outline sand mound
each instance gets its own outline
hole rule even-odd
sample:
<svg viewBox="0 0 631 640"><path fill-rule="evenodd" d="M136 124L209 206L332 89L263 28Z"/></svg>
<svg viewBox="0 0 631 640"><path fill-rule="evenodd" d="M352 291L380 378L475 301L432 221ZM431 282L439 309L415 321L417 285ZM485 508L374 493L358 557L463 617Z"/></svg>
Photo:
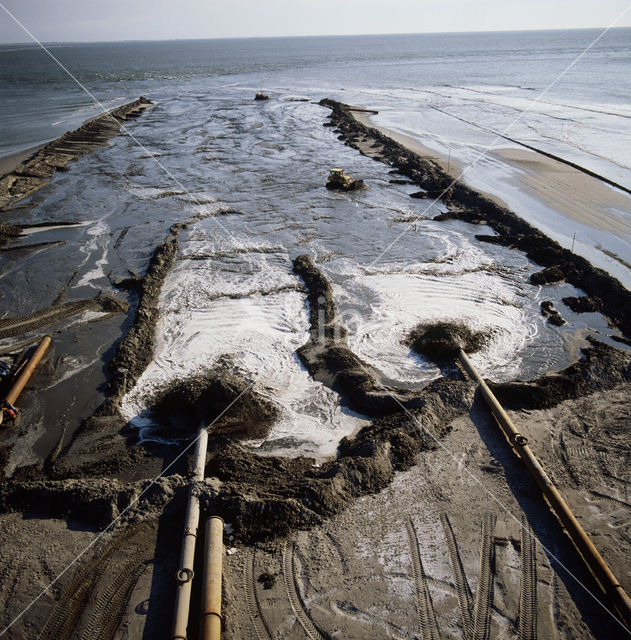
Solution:
<svg viewBox="0 0 631 640"><path fill-rule="evenodd" d="M220 434L236 438L260 438L266 435L270 427L278 417L280 411L274 404L257 393L243 377L228 366L224 365L215 371L190 377L173 383L159 394L157 401L153 404L152 411L154 415L166 429L193 434L200 424L212 424L211 432L214 436Z"/></svg>
<svg viewBox="0 0 631 640"><path fill-rule="evenodd" d="M472 353L480 350L487 343L487 337L483 333L473 331L462 323L437 323L429 325L420 325L413 329L405 341L416 353L428 357L437 362L442 362L454 359L461 348L467 353Z"/></svg>

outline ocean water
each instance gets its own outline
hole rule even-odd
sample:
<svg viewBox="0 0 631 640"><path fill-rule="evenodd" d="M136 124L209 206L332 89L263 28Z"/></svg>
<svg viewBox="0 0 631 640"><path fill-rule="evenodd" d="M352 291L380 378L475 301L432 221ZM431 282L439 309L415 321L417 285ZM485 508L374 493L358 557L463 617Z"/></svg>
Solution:
<svg viewBox="0 0 631 640"><path fill-rule="evenodd" d="M82 225L39 231L36 240L65 242L15 258L0 257L1 312L6 315L24 314L51 303L66 284L69 299L113 292L111 280L144 270L148 256L174 222L190 223L181 236L178 261L164 284L153 362L123 402L123 413L136 427L139 440L157 440L150 406L157 391L171 381L210 368L228 355L255 388L280 406L281 418L266 439L248 444L262 453L332 455L340 438L364 425L367 419L344 408L336 394L310 378L294 353L308 338L308 308L301 281L292 274L291 260L308 252L330 280L353 351L376 368L384 383L418 389L441 373L434 365L412 354L402 340L418 322L459 319L491 335L488 346L472 358L485 376L498 380L531 379L569 364L589 331L607 340L612 331L598 314L573 315L560 301L563 296L581 294L568 284L542 288L526 284L528 275L539 268L520 253L476 241L480 226L431 220L446 207L408 198L414 187L391 184L388 168L344 146L324 123L329 111L316 104L322 96L379 109L378 123L419 139L438 153L446 151L463 163L529 108L510 130L510 136L571 160L631 187L631 106L631 29L612 30L538 101L532 102L599 34L594 31L317 38L54 45L49 50L106 108L145 95L157 103L108 147L82 159L6 219L22 222L75 221ZM100 111L92 99L41 50L28 44L0 46L0 156L55 138ZM99 400L98 384L104 381L103 363L122 327L111 321L65 326L56 339L67 349L33 412L33 419L66 419L71 431ZM323 187L330 166L343 166L370 186L354 194L331 193ZM597 244L625 257L626 238L597 234L582 243L589 254ZM552 298L569 323L560 329L549 326L539 312L539 303ZM472 174L471 183L493 176L512 175L509 167L482 165ZM546 223L567 239L562 215L545 210ZM619 260L611 263L623 281L631 275ZM60 396L74 397L73 409L60 408ZM517 210L522 202L517 190L506 195ZM271 96L265 103L251 99L261 89ZM44 436L34 447L43 453L51 443ZM614 213L624 222L631 219L631 208Z"/></svg>

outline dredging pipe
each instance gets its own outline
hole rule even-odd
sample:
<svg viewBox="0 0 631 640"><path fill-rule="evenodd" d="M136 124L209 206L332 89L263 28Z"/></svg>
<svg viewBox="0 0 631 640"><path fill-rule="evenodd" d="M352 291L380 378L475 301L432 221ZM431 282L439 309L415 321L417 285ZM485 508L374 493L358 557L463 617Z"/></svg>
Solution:
<svg viewBox="0 0 631 640"><path fill-rule="evenodd" d="M478 383L480 392L511 447L524 463L530 474L536 481L550 507L565 529L573 544L591 573L599 584L608 600L615 608L625 625L631 630L631 600L618 580L592 542L557 489L554 485L529 447L527 438L518 431L465 352L459 348L458 359L469 376Z"/></svg>
<svg viewBox="0 0 631 640"><path fill-rule="evenodd" d="M224 520L218 516L213 516L208 519L206 524L204 576L204 588L202 606L201 633L202 640L220 640L222 615L221 614L223 543Z"/></svg>
<svg viewBox="0 0 631 640"><path fill-rule="evenodd" d="M208 439L207 427L203 426L198 430L191 479L179 565L176 574L176 587L173 628L172 633L173 640L187 640L187 629L189 616L192 585L195 548L200 515L200 505L196 490L195 483L203 480L205 467Z"/></svg>
<svg viewBox="0 0 631 640"><path fill-rule="evenodd" d="M2 422L5 410L15 412L14 404L32 375L35 369L43 357L52 342L51 335L46 335L40 342L35 351L31 356L7 395L2 403L0 410L0 425Z"/></svg>

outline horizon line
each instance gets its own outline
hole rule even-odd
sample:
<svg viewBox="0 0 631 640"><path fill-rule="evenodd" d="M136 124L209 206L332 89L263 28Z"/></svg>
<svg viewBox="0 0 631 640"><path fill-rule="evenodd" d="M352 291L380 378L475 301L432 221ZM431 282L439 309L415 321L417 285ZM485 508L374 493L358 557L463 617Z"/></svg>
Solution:
<svg viewBox="0 0 631 640"><path fill-rule="evenodd" d="M394 36L441 35L508 33L525 33L567 31L586 31L602 29L604 27L596 26L594 27L568 27L521 29L476 30L447 31L408 32L372 33L324 34L307 34L260 36L223 36L201 37L151 38L130 38L118 40L55 40L41 41L47 45L98 44L158 42L186 42L212 40L256 40L315 38L373 37ZM0 46L9 45L26 45L33 44L32 40L27 41L0 41ZM614 27L610 30L630 29L631 25Z"/></svg>

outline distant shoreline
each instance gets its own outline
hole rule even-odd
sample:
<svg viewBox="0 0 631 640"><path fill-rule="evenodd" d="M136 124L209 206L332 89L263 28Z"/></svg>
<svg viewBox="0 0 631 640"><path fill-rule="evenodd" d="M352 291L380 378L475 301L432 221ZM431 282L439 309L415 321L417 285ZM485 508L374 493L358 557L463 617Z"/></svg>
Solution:
<svg viewBox="0 0 631 640"><path fill-rule="evenodd" d="M213 37L154 39L145 39L135 38L120 40L51 41L42 42L46 46L59 46L113 44L190 42L219 41L268 40L283 40L316 38L320 39L331 38L393 37L463 35L516 34L538 33L601 32L606 28L610 31L630 30L631 26L617 26L609 28L605 25L591 27L542 29L523 29L455 31L405 32L383 33L314 34L276 35L251 35ZM4 52L2 47L39 48L39 45L29 41L19 42L0 42L0 53Z"/></svg>

